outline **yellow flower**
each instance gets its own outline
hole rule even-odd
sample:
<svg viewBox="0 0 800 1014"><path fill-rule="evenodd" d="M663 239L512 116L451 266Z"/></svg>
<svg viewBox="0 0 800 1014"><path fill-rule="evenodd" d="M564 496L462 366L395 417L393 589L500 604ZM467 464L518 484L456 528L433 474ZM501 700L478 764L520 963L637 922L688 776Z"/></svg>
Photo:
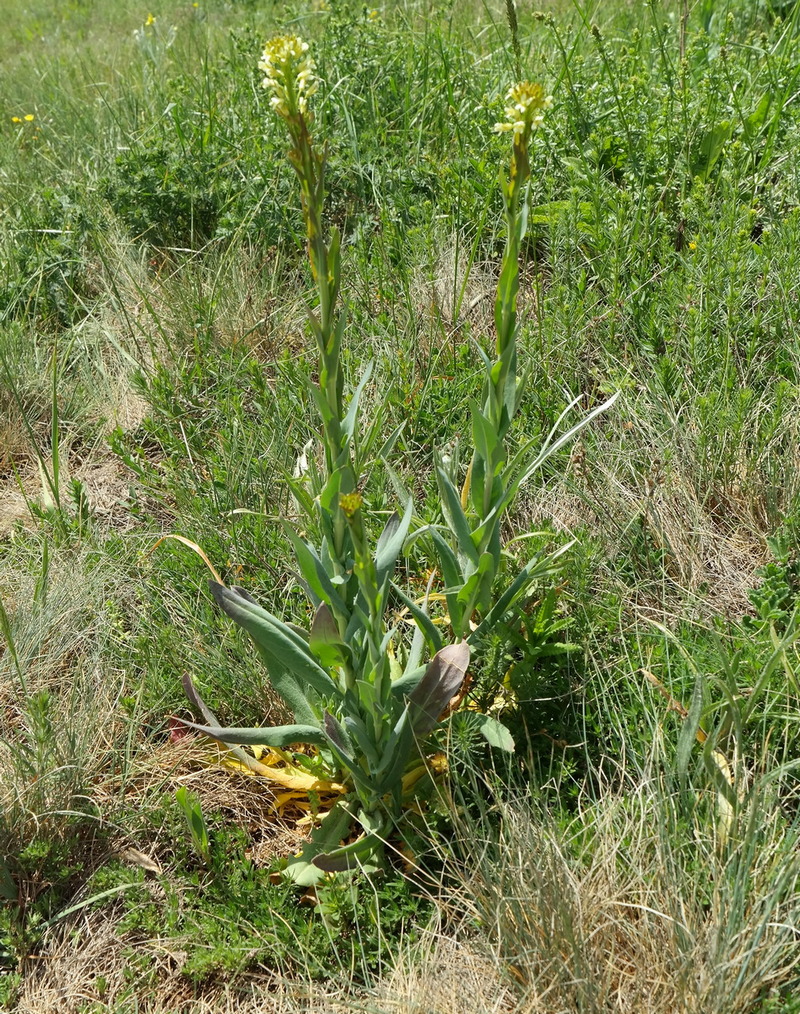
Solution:
<svg viewBox="0 0 800 1014"><path fill-rule="evenodd" d="M17 116L13 116L11 119L12 123L20 123L22 122L21 118Z"/></svg>
<svg viewBox="0 0 800 1014"><path fill-rule="evenodd" d="M36 117L32 114L28 114L24 116L24 120L27 122L33 122L35 118Z"/></svg>
<svg viewBox="0 0 800 1014"><path fill-rule="evenodd" d="M377 9L371 9L368 14L368 18L371 20L374 20L378 18L378 13L379 13Z"/></svg>
<svg viewBox="0 0 800 1014"><path fill-rule="evenodd" d="M308 44L295 35L273 37L266 45L258 66L265 74L263 86L272 91L270 102L275 112L283 118L299 115L305 116L308 111L307 101L317 90L318 85L314 75L315 63L307 54Z"/></svg>
<svg viewBox="0 0 800 1014"><path fill-rule="evenodd" d="M690 251L694 251L697 247L697 243L693 241L690 241L688 245Z"/></svg>
<svg viewBox="0 0 800 1014"><path fill-rule="evenodd" d="M362 505L362 498L359 493L354 492L347 494L342 494L339 501L341 509L348 518L352 518Z"/></svg>
<svg viewBox="0 0 800 1014"><path fill-rule="evenodd" d="M495 123L494 130L498 132L514 131L514 142L523 138L527 140L531 132L542 125L544 118L544 112L552 106L552 96L545 96L544 91L540 85L527 82L523 82L512 87L505 96L509 105L505 110L507 121Z"/></svg>
<svg viewBox="0 0 800 1014"><path fill-rule="evenodd" d="M148 13L147 20L146 18L145 25L150 26L154 24L156 20L155 16L151 13Z"/></svg>

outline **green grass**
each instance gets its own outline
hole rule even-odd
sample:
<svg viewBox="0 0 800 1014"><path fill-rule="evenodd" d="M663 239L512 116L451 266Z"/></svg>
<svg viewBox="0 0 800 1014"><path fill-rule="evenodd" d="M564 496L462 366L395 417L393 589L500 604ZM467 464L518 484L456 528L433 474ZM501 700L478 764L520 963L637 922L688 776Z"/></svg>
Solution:
<svg viewBox="0 0 800 1014"><path fill-rule="evenodd" d="M183 544L156 540L177 533L201 545L221 574L288 619L307 619L280 520L293 510L285 477L317 429L306 380L316 366L303 303L311 291L296 184L255 67L265 38L279 29L308 37L322 78L313 131L329 144L327 218L342 229L344 294L351 311L344 363L350 386L374 360L365 413L405 427L391 458L424 520L438 520L432 449L469 434L468 398L477 396L502 244L499 168L507 162L507 138L492 133L515 62L503 4L362 4L157 3L150 10L130 3L9 3L0 57L0 461L0 850L17 894L0 903L0 996L9 1010L210 1010L301 1010L316 989L321 1009L460 1010L453 967L470 983L475 1012L500 995L509 1010L794 1012L800 983L794 963L798 736L796 635L800 348L800 231L798 6L776 0L656 4L561 2L519 11L522 72L552 91L555 104L535 142L530 226L522 270L520 355L533 374L514 438L544 436L574 396L588 409L619 389L617 404L549 462L517 506L509 534L533 536L543 552L576 537L550 600L544 585L523 630L497 632L475 663L475 695L489 707L506 672L514 695L496 703L519 739L518 760L496 775L465 720L449 747L460 794L455 833L437 810L419 840L420 876L335 888L314 908L268 877L282 848L257 787L206 768L169 739L169 716L187 712L180 679L188 673L223 722L241 726L282 719L257 657L210 601L204 565ZM189 779L211 830L211 870L196 857L173 791ZM397 494L375 469L363 491L376 528ZM148 873L120 856L135 848L162 870ZM405 566L418 576L430 562L418 545ZM720 823L719 798L733 793L733 823ZM733 791L713 756L716 748L731 766Z"/></svg>

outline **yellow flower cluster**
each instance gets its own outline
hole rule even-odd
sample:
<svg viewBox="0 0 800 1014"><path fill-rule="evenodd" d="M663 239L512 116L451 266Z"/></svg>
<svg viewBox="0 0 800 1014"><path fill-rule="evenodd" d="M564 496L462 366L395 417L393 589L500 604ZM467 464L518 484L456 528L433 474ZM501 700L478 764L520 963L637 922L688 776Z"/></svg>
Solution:
<svg viewBox="0 0 800 1014"><path fill-rule="evenodd" d="M527 82L523 82L512 87L505 96L509 105L505 110L507 121L495 123L494 130L498 132L513 131L515 141L522 138L528 138L531 132L542 125L544 118L544 112L552 106L552 96L545 96L544 91L540 85Z"/></svg>
<svg viewBox="0 0 800 1014"><path fill-rule="evenodd" d="M11 117L11 122L18 124L24 122L33 122L36 117L32 114L27 114L21 118L17 116Z"/></svg>
<svg viewBox="0 0 800 1014"><path fill-rule="evenodd" d="M307 54L308 44L295 35L273 37L266 45L258 66L265 74L263 86L272 91L271 104L275 112L284 118L299 114L305 116L308 110L307 100L317 91L317 82L314 75L315 63Z"/></svg>
<svg viewBox="0 0 800 1014"><path fill-rule="evenodd" d="M357 492L353 492L348 494L341 494L339 504L344 513L348 518L352 518L362 505L362 496Z"/></svg>

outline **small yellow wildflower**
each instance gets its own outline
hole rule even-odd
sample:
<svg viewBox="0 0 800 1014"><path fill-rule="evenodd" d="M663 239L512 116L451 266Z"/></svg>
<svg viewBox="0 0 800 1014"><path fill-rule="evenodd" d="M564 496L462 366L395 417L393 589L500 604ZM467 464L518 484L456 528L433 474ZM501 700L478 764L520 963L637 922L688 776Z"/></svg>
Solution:
<svg viewBox="0 0 800 1014"><path fill-rule="evenodd" d="M12 124L13 123L20 123L22 122L21 118L17 116L13 116L11 119Z"/></svg>
<svg viewBox="0 0 800 1014"><path fill-rule="evenodd" d="M309 45L296 36L289 35L272 38L266 45L258 66L265 74L263 86L272 91L271 106L280 117L287 118L298 115L305 116L308 110L307 100L317 91L317 82L314 75L315 63L307 54Z"/></svg>
<svg viewBox="0 0 800 1014"><path fill-rule="evenodd" d="M32 114L28 114L24 116L24 120L27 122L33 122L35 118L36 117Z"/></svg>
<svg viewBox="0 0 800 1014"><path fill-rule="evenodd" d="M688 245L690 251L694 251L697 247L697 243L693 241L690 241Z"/></svg>
<svg viewBox="0 0 800 1014"><path fill-rule="evenodd" d="M374 20L378 18L379 13L377 9L371 9L368 13L368 17L370 20Z"/></svg>
<svg viewBox="0 0 800 1014"><path fill-rule="evenodd" d="M148 13L147 20L146 18L145 25L150 26L154 24L156 20L155 16L151 13Z"/></svg>
<svg viewBox="0 0 800 1014"><path fill-rule="evenodd" d="M362 497L358 492L341 495L339 503L342 510L348 518L352 518L355 513L359 510L362 504Z"/></svg>
<svg viewBox="0 0 800 1014"><path fill-rule="evenodd" d="M532 131L540 127L544 119L544 112L552 106L552 96L545 96L541 85L523 82L512 87L506 95L506 101L511 104L505 109L507 120L495 124L494 129L497 132L513 131L515 142L523 138L527 139Z"/></svg>

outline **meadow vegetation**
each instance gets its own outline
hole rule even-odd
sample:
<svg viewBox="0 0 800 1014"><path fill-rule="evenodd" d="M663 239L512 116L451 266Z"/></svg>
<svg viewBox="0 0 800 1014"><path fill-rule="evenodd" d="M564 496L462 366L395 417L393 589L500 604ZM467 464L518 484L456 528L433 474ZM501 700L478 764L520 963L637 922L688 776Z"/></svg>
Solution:
<svg viewBox="0 0 800 1014"><path fill-rule="evenodd" d="M790 0L541 0L540 9L503 0L390 0L375 9L353 0L45 3L6 0L0 52L0 850L0 1007L29 1014L280 1011L783 1014L800 1011L800 702L797 602L800 591L800 170L800 5ZM289 33L306 39L317 68L311 134L327 180L315 255L284 119L275 115L258 65L268 38ZM508 254L510 131L499 131L511 86L529 79L554 98L531 142L527 233ZM445 723L415 717L420 671L469 641L468 689ZM304 650L305 637L328 673L341 668L341 712L290 693L275 675L275 651ZM362 801L322 849L333 874L286 878L287 863L348 776ZM182 722L272 730L276 755L225 752ZM485 478L583 420L584 426L539 463L511 500ZM519 266L514 353L493 310L511 260ZM335 356L327 358L336 320L322 312L335 271L317 271L322 256L342 261L333 299L348 315ZM238 628L251 596L268 612L272 641L257 650ZM321 725L305 756L286 753L292 710ZM458 505L472 524L494 525L473 562ZM258 770L273 763L294 781L282 795ZM374 751L393 751L395 774L420 770L399 789ZM522 396L505 401L504 369L527 380ZM494 613L491 607L527 565L530 579ZM360 824L371 847L336 850ZM358 389L358 426L339 427ZM219 574L214 596L198 546ZM390 695L404 666L410 692ZM367 759L349 776L352 749Z"/></svg>

